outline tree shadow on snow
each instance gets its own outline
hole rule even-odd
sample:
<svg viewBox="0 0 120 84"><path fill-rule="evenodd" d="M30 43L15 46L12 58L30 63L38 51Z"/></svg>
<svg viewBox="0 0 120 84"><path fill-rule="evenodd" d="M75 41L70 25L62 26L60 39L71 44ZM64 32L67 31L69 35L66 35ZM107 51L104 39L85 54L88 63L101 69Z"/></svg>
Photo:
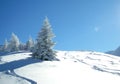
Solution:
<svg viewBox="0 0 120 84"><path fill-rule="evenodd" d="M12 54L13 55L14 54L25 53L30 51L15 51L13 52L0 52L0 56L4 56L11 55Z"/></svg>
<svg viewBox="0 0 120 84"><path fill-rule="evenodd" d="M16 69L22 67L33 63L42 62L42 61L35 59L34 59L31 57L28 58L19 60L18 60L10 62L8 62L4 64L0 64L0 72L3 71Z"/></svg>

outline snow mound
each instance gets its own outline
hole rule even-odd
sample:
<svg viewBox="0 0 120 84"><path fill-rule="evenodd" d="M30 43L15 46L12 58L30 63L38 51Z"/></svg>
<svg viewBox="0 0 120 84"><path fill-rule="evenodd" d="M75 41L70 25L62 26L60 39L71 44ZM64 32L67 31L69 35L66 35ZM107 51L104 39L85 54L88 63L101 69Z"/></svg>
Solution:
<svg viewBox="0 0 120 84"><path fill-rule="evenodd" d="M6 84L7 83L3 80L13 81L12 82L11 84L53 84L95 84L119 84L120 80L120 57L115 56L107 54L97 52L89 51L57 51L57 59L58 57L59 61L40 61L32 58L30 54L32 53L22 53L14 54L3 56L1 56L0 67L0 84L2 80L3 81L2 84Z"/></svg>

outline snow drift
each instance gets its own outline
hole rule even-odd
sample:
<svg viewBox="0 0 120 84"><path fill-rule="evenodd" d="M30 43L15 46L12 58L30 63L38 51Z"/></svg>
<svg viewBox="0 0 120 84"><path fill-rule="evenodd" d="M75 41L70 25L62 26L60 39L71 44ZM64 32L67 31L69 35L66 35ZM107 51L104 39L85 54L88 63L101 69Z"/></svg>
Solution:
<svg viewBox="0 0 120 84"><path fill-rule="evenodd" d="M57 59L58 57L59 61L42 61L34 59L31 57L31 53L20 53L12 54L1 56L0 63L0 84L5 84L9 82L9 84L82 84L119 84L120 80L120 57L115 56L107 54L97 52L89 51L57 51Z"/></svg>

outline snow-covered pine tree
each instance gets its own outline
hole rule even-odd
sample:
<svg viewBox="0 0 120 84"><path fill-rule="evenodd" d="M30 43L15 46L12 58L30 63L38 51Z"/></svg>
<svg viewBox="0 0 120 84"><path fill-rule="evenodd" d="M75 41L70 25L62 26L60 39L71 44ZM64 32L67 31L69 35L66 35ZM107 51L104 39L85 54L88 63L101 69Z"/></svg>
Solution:
<svg viewBox="0 0 120 84"><path fill-rule="evenodd" d="M37 42L35 46L35 49L33 53L33 57L37 59L43 60L47 60L50 61L54 60L56 55L56 51L53 50L53 47L55 44L52 40L53 37L55 36L52 31L51 26L47 17L46 17L43 23L43 26L40 32L38 33Z"/></svg>
<svg viewBox="0 0 120 84"><path fill-rule="evenodd" d="M27 50L31 51L34 46L34 42L32 38L33 37L29 37L29 39L26 43L26 50Z"/></svg>
<svg viewBox="0 0 120 84"><path fill-rule="evenodd" d="M12 33L9 45L9 52L18 51L19 49L19 45L20 43L18 37L13 33Z"/></svg>
<svg viewBox="0 0 120 84"><path fill-rule="evenodd" d="M3 46L3 51L6 52L8 51L8 46L9 44L6 38Z"/></svg>
<svg viewBox="0 0 120 84"><path fill-rule="evenodd" d="M25 44L20 42L19 46L19 50L25 50L26 45Z"/></svg>

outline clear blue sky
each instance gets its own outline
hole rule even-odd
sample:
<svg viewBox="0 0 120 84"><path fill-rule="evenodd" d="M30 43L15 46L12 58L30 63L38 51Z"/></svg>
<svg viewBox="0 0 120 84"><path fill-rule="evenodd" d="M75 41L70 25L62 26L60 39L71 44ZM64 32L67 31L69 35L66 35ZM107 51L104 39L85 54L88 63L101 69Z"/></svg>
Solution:
<svg viewBox="0 0 120 84"><path fill-rule="evenodd" d="M24 43L28 40L30 34L34 40L35 39L36 39L38 33L43 23L44 17L48 16L54 32L56 36L55 40L57 44L56 43L55 49L62 50L91 50L104 52L105 51L112 50L116 48L120 45L120 1L118 0L0 0L0 44L4 43L5 38L9 39L11 37L11 33L13 32L18 36L20 40Z"/></svg>

